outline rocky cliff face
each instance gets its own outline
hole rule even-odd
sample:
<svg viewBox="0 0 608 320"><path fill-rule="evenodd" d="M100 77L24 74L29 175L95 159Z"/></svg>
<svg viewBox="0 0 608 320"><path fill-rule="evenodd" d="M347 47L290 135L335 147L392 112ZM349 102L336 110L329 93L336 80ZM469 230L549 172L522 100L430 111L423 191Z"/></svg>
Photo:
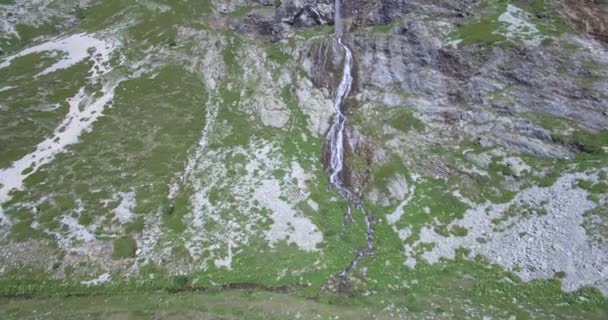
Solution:
<svg viewBox="0 0 608 320"><path fill-rule="evenodd" d="M608 290L607 208L608 196L608 53L605 35L605 5L601 1L485 0L356 0L343 2L344 44L354 53L353 89L346 101L345 179L371 213L370 222L359 209L345 215L347 204L329 184L323 167L325 137L334 113L332 100L342 74L344 53L333 37L334 3L326 0L100 1L23 1L0 2L0 49L0 272L4 296L48 290L48 283L70 284L77 290L90 285L125 285L123 279L134 279L139 285L203 287L239 284L292 291L308 296L350 294L355 300L370 295L384 301L372 303L393 316L438 318L440 308L447 319L459 314L505 318L511 316L587 318L604 315ZM375 254L364 258L339 282L331 281L366 244L366 221L373 225Z"/></svg>

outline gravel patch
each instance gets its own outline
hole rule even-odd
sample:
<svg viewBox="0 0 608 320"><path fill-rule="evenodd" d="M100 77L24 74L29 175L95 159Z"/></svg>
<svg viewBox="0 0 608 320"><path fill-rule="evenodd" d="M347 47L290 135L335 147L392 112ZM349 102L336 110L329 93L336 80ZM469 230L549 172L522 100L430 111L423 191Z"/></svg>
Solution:
<svg viewBox="0 0 608 320"><path fill-rule="evenodd" d="M471 250L470 256L482 255L494 263L499 264L519 275L524 281L553 278L558 273L565 273L562 282L562 289L569 292L588 286L596 287L608 296L608 247L590 240L582 225L585 212L594 208L598 205L588 198L588 192L576 186L576 181L580 179L595 180L596 176L583 173L564 174L554 185L545 188L535 187L524 190L510 202L505 204L482 204L468 210L463 218L452 222L450 226L458 225L469 229L465 237L444 237L435 232L432 227L424 227L421 231L419 240L412 247L422 243L435 243L434 248L422 254L422 258L430 263L436 263L442 258L454 258L458 248L463 247ZM538 209L526 217L517 214L511 217L504 215L512 205Z"/></svg>

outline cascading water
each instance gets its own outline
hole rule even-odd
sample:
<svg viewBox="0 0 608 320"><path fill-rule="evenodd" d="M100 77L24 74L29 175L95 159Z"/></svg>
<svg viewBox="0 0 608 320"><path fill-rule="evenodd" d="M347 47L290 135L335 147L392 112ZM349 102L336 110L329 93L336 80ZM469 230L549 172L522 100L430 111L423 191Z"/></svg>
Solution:
<svg viewBox="0 0 608 320"><path fill-rule="evenodd" d="M342 44L340 37L338 35L337 42L345 50L345 54L342 79L338 88L333 102L335 113L327 138L330 150L329 177L330 183L344 196L349 198L350 191L345 186L342 180L341 173L344 167L344 134L346 118L342 110L342 104L345 97L347 97L351 89L352 83L351 69L352 67L352 53L346 46Z"/></svg>
<svg viewBox="0 0 608 320"><path fill-rule="evenodd" d="M335 0L335 8L334 17L335 33L338 37L342 35L342 27L343 29L341 22L341 4L340 0Z"/></svg>
<svg viewBox="0 0 608 320"><path fill-rule="evenodd" d="M358 250L355 257L349 265L338 274L342 277L347 275L348 271L356 267L359 260L363 257L374 253L373 240L372 217L364 210L361 199L357 193L349 189L348 185L343 178L345 152L344 147L348 137L345 135L346 123L347 120L343 105L344 101L349 94L351 90L353 79L351 72L353 64L353 58L351 50L342 42L343 28L340 9L340 0L335 0L335 30L336 42L345 52L342 77L334 98L333 104L335 112L330 128L326 137L326 143L329 148L329 162L327 170L329 177L330 185L337 190L340 195L351 204L364 213L366 225L367 250ZM354 221L351 214L350 204L345 215L345 221Z"/></svg>

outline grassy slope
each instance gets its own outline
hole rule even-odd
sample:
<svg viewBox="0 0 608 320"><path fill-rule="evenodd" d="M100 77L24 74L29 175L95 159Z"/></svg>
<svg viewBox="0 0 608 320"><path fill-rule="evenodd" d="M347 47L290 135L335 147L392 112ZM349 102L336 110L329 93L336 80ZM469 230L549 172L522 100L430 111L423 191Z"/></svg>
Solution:
<svg viewBox="0 0 608 320"><path fill-rule="evenodd" d="M0 299L0 319L34 318L51 313L45 319L105 318L109 319L158 317L182 319L195 318L293 318L299 311L304 318L312 318L319 314L324 318L338 314L347 318L368 318L365 308L376 313L390 304L403 312L412 312L414 318L426 311L438 317L461 317L470 313L506 317L513 314L522 319L551 314L563 318L605 319L608 313L608 302L594 290L585 289L572 294L564 293L559 289L559 279L523 283L511 274L480 260L470 261L463 259L443 262L433 266L421 265L413 271L403 266L402 244L389 225L382 221L376 226L378 254L374 260L364 260L361 265L368 268L368 281L354 284L351 297L319 294L319 290L329 275L338 270L352 257L353 248L361 244L362 220L344 236L340 235L344 204L332 201L322 171L317 167L310 195L322 208L322 212L310 214L326 240L324 269L276 280L276 271L286 267L295 268L312 264L315 257L296 253L292 247L280 246L272 253L258 254L253 251L241 255L234 261L235 271L213 270L176 278L153 266L141 271L141 279L92 288L83 287L75 280L54 280L40 272L11 274L0 280L0 295L34 295L33 299ZM159 79L167 80L159 84L144 77L126 82L119 88L115 105L95 126L94 131L82 137L83 143L73 147L73 151L92 161L93 165L86 166L66 156L60 156L41 173L28 180L30 185L54 176L62 176L64 167L72 168L66 175L78 175L82 187L66 181L53 181L35 193L78 194L91 203L90 208L99 210L100 196L87 193L99 176L122 188L152 185L137 195L144 205L136 210L143 214L165 206L167 175L179 170L189 146L195 142L202 123L205 95L196 77L175 66L162 69ZM280 142L285 158L306 164L318 159L322 144L315 139L301 140L306 120L294 103L291 90L286 89L282 97L292 112L288 131L268 130L256 125L231 104L241 98L222 83L225 104L219 116L241 130L221 141L223 146L244 146L254 134ZM464 210L457 201L443 202L451 185L459 182L427 181L422 188L435 195L427 199L415 199L416 210L409 212L406 218L424 223L431 219L422 213L422 207L434 205L440 219L447 222ZM128 30L132 37L163 45L171 42L180 16L191 16L183 6L173 3L177 11L176 15L166 14L166 19L154 19L154 15L143 15L143 23ZM204 293L170 293L204 287L217 283L246 282L262 285L300 284L310 282L312 286L296 289L294 295L275 294L257 290ZM115 23L110 12L124 13L121 2L109 1L85 13L82 24L85 29L92 30ZM423 129L411 114L406 112L394 116L393 128L402 131ZM405 172L402 164L376 169L379 186L396 171ZM268 52L271 58L283 64L292 59L271 46ZM232 47L224 55L227 65L239 65ZM54 227L56 210L46 210L48 227ZM107 154L113 168L95 160L97 154ZM178 135L181 143L150 143ZM382 217L391 212L390 208L373 208L376 215ZM16 195L15 202L38 195L24 192ZM153 115L146 106L153 102L161 102ZM120 154L137 155L137 162L126 161ZM158 135L144 141L138 138L141 132ZM137 178L130 179L119 176L122 171L132 172ZM29 223L26 213L13 212L16 216ZM92 168L96 168L95 174L79 176ZM321 301L313 302L303 297L314 297ZM372 297L363 297L370 292L377 292ZM184 228L176 222L175 231ZM375 127L369 132L380 135ZM181 109L185 105L200 107ZM239 75L237 68L230 74ZM236 46L244 44L235 39ZM305 38L315 36L304 33ZM26 228L21 233L32 232Z"/></svg>

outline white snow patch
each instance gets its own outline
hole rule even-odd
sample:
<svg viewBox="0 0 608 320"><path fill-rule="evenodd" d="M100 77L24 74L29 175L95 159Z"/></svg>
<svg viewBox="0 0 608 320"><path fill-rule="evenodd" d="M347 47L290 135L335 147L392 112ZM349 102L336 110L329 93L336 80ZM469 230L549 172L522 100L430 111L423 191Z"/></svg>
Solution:
<svg viewBox="0 0 608 320"><path fill-rule="evenodd" d="M266 232L266 237L272 244L281 240L285 240L289 243L294 243L301 249L308 251L313 251L317 250L316 245L322 242L323 238L321 233L310 219L298 215L289 204L280 198L281 190L278 180L264 180L259 188L255 191L255 197L261 204L272 212L271 215L273 222L270 230Z"/></svg>
<svg viewBox="0 0 608 320"><path fill-rule="evenodd" d="M473 207L476 206L476 203L475 203L471 200L460 193L460 190L454 190L452 193L453 196L461 202L469 206L469 207ZM430 208L426 207L425 206L424 211L425 213L430 214Z"/></svg>
<svg viewBox="0 0 608 320"><path fill-rule="evenodd" d="M520 38L527 44L536 46L542 42L542 35L533 23L529 22L530 14L515 6L508 4L506 11L498 17L498 21L506 24L506 31L498 31L494 32L502 34L509 39L515 39Z"/></svg>
<svg viewBox="0 0 608 320"><path fill-rule="evenodd" d="M1 88L0 87L0 92L8 91L9 90L17 88L14 86L6 86Z"/></svg>
<svg viewBox="0 0 608 320"><path fill-rule="evenodd" d="M463 39L455 39L447 42L446 45L447 46L457 49L459 45L459 44L463 42Z"/></svg>
<svg viewBox="0 0 608 320"><path fill-rule="evenodd" d="M101 89L101 96L91 93L86 93L84 86L72 97L67 100L69 107L68 113L60 125L56 128L51 136L38 144L35 151L12 163L10 167L0 170L0 204L6 201L11 190L22 190L24 180L30 175L36 172L41 166L51 162L58 153L63 152L68 145L77 143L81 134L89 131L91 126L101 114L105 106L113 99L115 89L121 80L117 81L104 83ZM36 52L59 51L67 52L67 56L38 74L44 74L68 67L91 56L93 57L94 65L90 70L92 83L97 82L101 77L112 69L109 63L110 55L117 46L86 34L82 33L62 38L57 38L36 46L24 50L5 59L0 68L8 67L13 59ZM24 173L27 168L28 172Z"/></svg>
<svg viewBox="0 0 608 320"><path fill-rule="evenodd" d="M319 207L317 203L313 200L308 198L307 203L314 211L318 211Z"/></svg>
<svg viewBox="0 0 608 320"><path fill-rule="evenodd" d="M4 212L1 206L0 209L0 239L3 239L8 229L12 224L12 222Z"/></svg>
<svg viewBox="0 0 608 320"><path fill-rule="evenodd" d="M388 190L392 197L399 200L403 200L408 193L409 190L407 181L405 177L400 174L395 177L391 179L387 186Z"/></svg>
<svg viewBox="0 0 608 320"><path fill-rule="evenodd" d="M79 223L77 219L67 215L63 215L60 222L68 227L68 236L64 237L58 234L56 235L58 242L62 248L69 248L72 241L92 242L96 239L94 235L84 226Z"/></svg>
<svg viewBox="0 0 608 320"><path fill-rule="evenodd" d="M107 283L111 281L111 276L109 273L105 273L101 275L98 278L86 281L81 281L80 283L83 285L88 286L92 286L99 285L105 283Z"/></svg>
<svg viewBox="0 0 608 320"><path fill-rule="evenodd" d="M410 227L406 227L406 228L399 230L398 233L399 238L404 241L411 236L412 232L412 228Z"/></svg>
<svg viewBox="0 0 608 320"><path fill-rule="evenodd" d="M216 97L212 97L213 102L208 104L206 110L205 123L201 137L199 140L194 152L189 156L183 173L172 182L169 188L169 198L174 199L180 191L180 185L184 183L186 179L191 177L191 175L197 164L203 155L210 140L212 138L219 107L219 102Z"/></svg>
<svg viewBox="0 0 608 320"><path fill-rule="evenodd" d="M102 94L99 98L94 98L93 94L86 94L83 87L74 97L68 99L69 111L66 117L55 131L52 136L38 144L35 151L12 163L10 167L0 170L0 203L6 201L11 190L19 190L23 188L23 181L29 176L34 173L42 166L52 161L57 154L63 152L67 146L77 143L81 134L89 131L92 124L101 114L105 105L106 105L113 99L115 90L117 83L113 84L106 84L102 89ZM28 168L29 172L23 173Z"/></svg>
<svg viewBox="0 0 608 320"><path fill-rule="evenodd" d="M20 39L20 37L14 26L7 21L8 20L1 19L0 22L0 30L2 30L4 34L2 37L7 39L6 35L12 35L16 37L18 39Z"/></svg>
<svg viewBox="0 0 608 320"><path fill-rule="evenodd" d="M104 73L110 70L109 62L110 54L114 51L115 47L113 44L99 39L85 33L81 33L66 37L56 38L41 44L25 49L14 55L6 57L0 65L0 69L9 66L14 59L38 52L63 52L67 54L58 61L36 75L38 76L50 73L58 70L67 68L92 56L94 62L94 66L91 70L94 77Z"/></svg>
<svg viewBox="0 0 608 320"><path fill-rule="evenodd" d="M394 225L395 223L399 221L404 213L404 209L409 203L412 199L415 193L415 185L413 182L407 189L407 196L397 207L391 214L387 216L387 220L390 224Z"/></svg>
<svg viewBox="0 0 608 320"><path fill-rule="evenodd" d="M219 258L214 261L215 266L218 268L223 267L229 270L232 270L231 265L233 257L232 249L233 245L232 240L228 239L228 252L226 257L224 258Z"/></svg>
<svg viewBox="0 0 608 320"><path fill-rule="evenodd" d="M129 192L125 193L121 192L114 197L122 199L117 207L113 211L117 219L123 224L128 222L132 220L133 216L132 210L135 206L135 192Z"/></svg>

